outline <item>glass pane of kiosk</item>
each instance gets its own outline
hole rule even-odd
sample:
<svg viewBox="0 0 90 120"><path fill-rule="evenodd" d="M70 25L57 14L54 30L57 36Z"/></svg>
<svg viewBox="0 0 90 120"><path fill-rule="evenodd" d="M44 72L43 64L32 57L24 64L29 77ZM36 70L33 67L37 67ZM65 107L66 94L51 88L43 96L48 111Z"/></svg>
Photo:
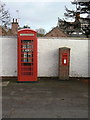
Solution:
<svg viewBox="0 0 90 120"><path fill-rule="evenodd" d="M21 71L23 72L20 72L24 75L33 75L33 40L21 40Z"/></svg>

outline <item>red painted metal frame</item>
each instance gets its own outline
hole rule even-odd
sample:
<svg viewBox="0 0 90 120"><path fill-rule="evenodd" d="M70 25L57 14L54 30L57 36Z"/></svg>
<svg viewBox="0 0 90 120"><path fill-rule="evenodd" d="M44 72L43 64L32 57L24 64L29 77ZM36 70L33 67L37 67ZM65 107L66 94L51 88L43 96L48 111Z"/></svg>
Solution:
<svg viewBox="0 0 90 120"><path fill-rule="evenodd" d="M19 30L18 33L18 41L17 39L18 46L18 50L17 48L18 52L18 81L37 81L37 39L36 35L37 35L36 31L29 29L21 29L23 30ZM33 46L33 52L31 56L33 56L32 60L33 62L34 63L29 62L24 62L26 61L22 62L21 60L23 59L23 61L25 57L22 58L22 54L24 57L24 53L26 52L22 52L22 49L24 49L20 46L26 45L21 42L22 41L24 40L29 41L33 41L33 44L32 42L31 46ZM29 34L31 36L25 36ZM26 67L25 64L27 64L27 65ZM30 45L30 43L28 44ZM29 63L29 66L28 64Z"/></svg>

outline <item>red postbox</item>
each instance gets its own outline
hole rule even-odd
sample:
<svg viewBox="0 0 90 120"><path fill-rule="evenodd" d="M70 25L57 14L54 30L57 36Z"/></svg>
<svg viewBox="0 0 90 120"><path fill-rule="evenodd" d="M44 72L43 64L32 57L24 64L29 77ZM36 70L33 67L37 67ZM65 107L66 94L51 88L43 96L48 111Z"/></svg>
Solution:
<svg viewBox="0 0 90 120"><path fill-rule="evenodd" d="M36 31L29 29L21 29L23 30L19 30L18 33L18 81L37 81L37 39L36 35L37 35Z"/></svg>
<svg viewBox="0 0 90 120"><path fill-rule="evenodd" d="M70 48L64 47L60 48L59 49L59 79L62 80L68 80L69 79L69 75L70 61Z"/></svg>
<svg viewBox="0 0 90 120"><path fill-rule="evenodd" d="M64 52L66 53L62 53L62 64L66 66L69 64L68 53Z"/></svg>

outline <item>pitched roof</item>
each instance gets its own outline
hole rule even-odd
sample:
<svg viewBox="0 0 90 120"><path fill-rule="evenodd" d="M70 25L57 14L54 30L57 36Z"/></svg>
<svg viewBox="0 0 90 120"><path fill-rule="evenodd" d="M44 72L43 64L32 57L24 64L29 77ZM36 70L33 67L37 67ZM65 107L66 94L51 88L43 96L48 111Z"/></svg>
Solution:
<svg viewBox="0 0 90 120"><path fill-rule="evenodd" d="M57 26L55 27L44 36L45 37L67 37L67 35L63 33L61 29Z"/></svg>

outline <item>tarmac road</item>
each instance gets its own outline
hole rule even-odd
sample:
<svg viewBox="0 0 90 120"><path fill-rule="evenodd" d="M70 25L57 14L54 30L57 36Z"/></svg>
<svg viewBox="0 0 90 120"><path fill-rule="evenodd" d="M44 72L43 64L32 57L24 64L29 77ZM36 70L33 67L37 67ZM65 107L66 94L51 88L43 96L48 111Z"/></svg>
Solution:
<svg viewBox="0 0 90 120"><path fill-rule="evenodd" d="M74 81L74 79L67 81L61 81L56 78L39 78L39 81L35 83L17 83L16 81L10 80L10 82L7 86L3 86L2 93L2 108L3 118L88 118L88 84L86 84L80 80L76 79ZM14 82L11 82L12 81Z"/></svg>

